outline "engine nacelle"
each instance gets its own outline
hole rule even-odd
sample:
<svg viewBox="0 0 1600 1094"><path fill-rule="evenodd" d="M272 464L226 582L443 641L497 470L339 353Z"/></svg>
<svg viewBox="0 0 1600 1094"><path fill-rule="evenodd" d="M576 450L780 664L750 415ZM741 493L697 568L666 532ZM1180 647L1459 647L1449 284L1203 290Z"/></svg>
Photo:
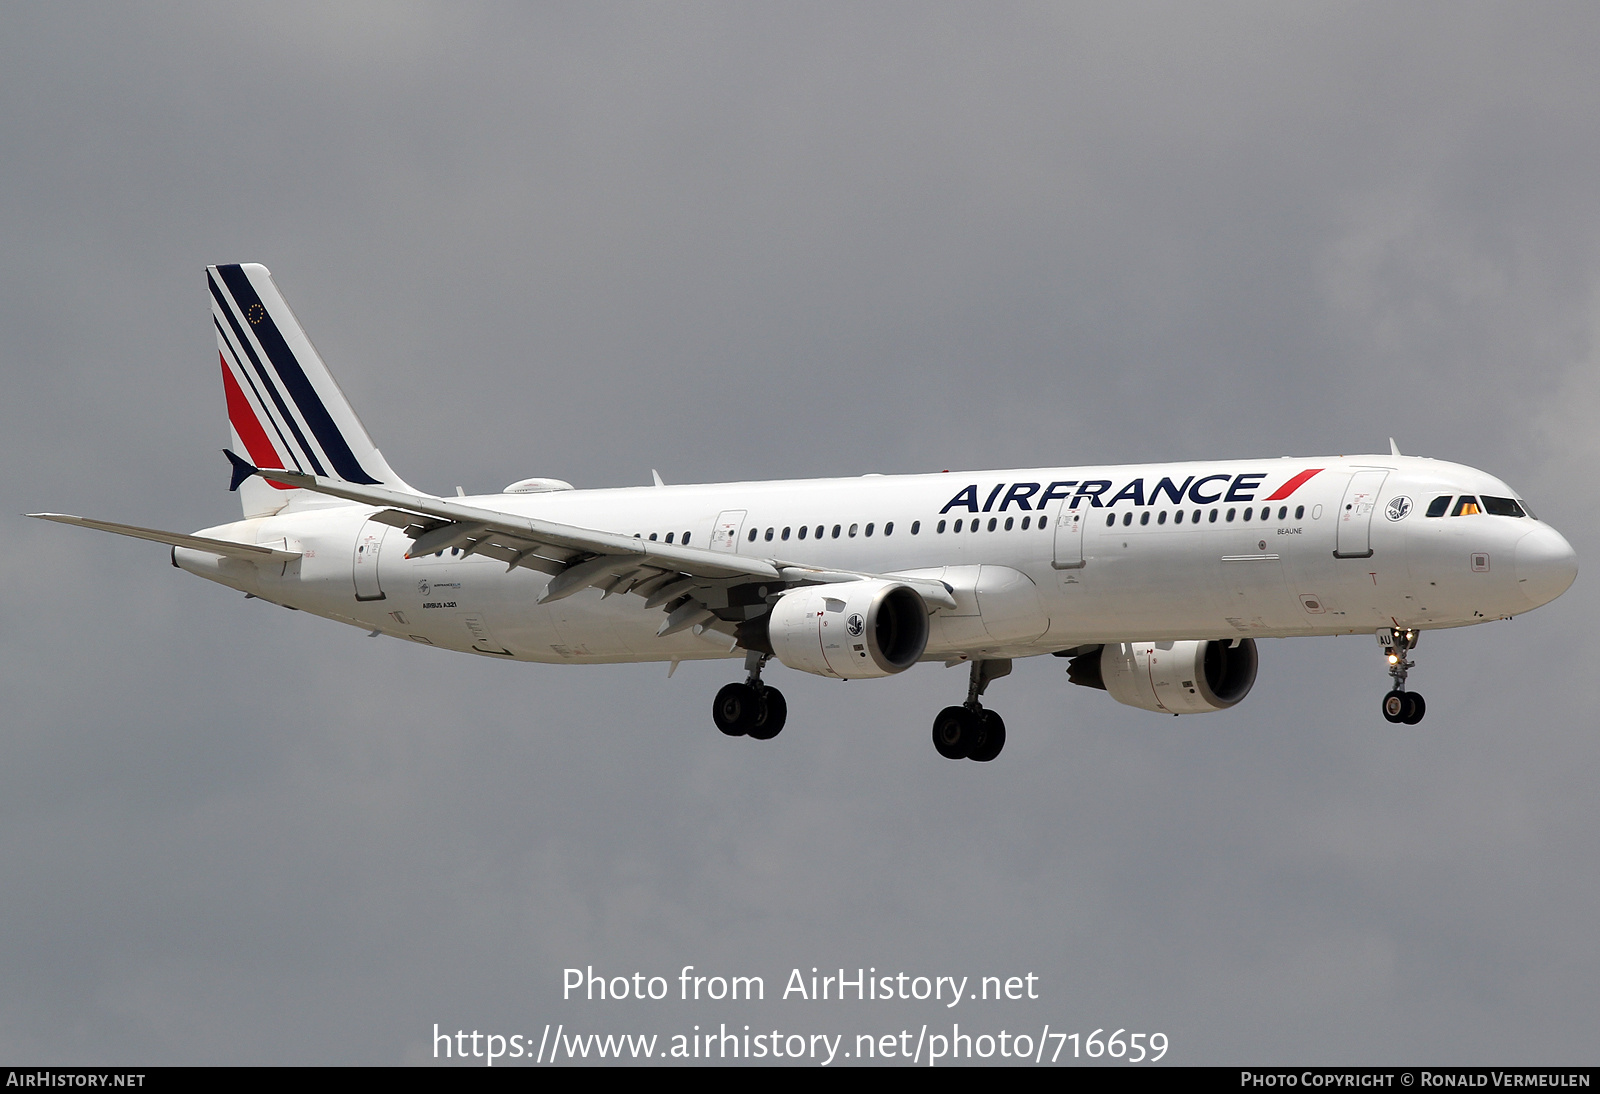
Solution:
<svg viewBox="0 0 1600 1094"><path fill-rule="evenodd" d="M799 588L780 597L767 618L767 638L774 656L787 667L824 676L846 679L881 677L901 672L917 662L926 647L929 633L928 610L920 595L909 586L889 581L865 580Z"/></svg>
<svg viewBox="0 0 1600 1094"><path fill-rule="evenodd" d="M1176 714L1209 712L1229 708L1244 698L1252 688L1257 673L1258 657L1254 640L1246 639L1233 643L1217 641L1145 642L1106 644L1099 654L1100 675L1106 690L1120 703L1156 712Z"/></svg>

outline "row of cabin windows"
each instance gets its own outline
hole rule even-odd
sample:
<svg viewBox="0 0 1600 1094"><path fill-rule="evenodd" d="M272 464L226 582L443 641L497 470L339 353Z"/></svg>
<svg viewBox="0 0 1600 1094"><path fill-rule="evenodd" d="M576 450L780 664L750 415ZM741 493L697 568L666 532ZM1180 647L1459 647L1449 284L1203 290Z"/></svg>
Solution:
<svg viewBox="0 0 1600 1094"><path fill-rule="evenodd" d="M759 537L770 543L773 539L788 541L793 537L799 540L865 536L869 538L878 533L885 537L892 536L895 530L895 522L885 522L880 529L876 522L854 523L846 528L843 524L809 526L768 527L764 530L754 527L749 530L746 537L748 542L756 542ZM945 519L938 521L934 531L941 534L948 529L957 533L967 530L977 533L983 526L982 518L972 518L969 527L966 519L956 519L951 526ZM989 531L1010 531L1019 526L1016 517L1008 516L1003 519L1003 527L1000 518L989 518L987 525ZM1020 530L1027 530L1033 526L1033 516L1023 516L1020 521ZM914 536L921 533L921 520L911 522L909 533ZM1043 531L1047 526L1046 518L1039 517L1036 528ZM686 531L679 542L688 546L692 534ZM668 532L663 541L671 545L675 539L675 533ZM637 532L634 538L658 539L658 533L650 533L647 538Z"/></svg>
<svg viewBox="0 0 1600 1094"><path fill-rule="evenodd" d="M1429 517L1475 515L1480 513L1516 517L1533 516L1516 499L1485 496L1460 495L1452 511L1450 505L1453 495L1444 495L1434 498L1425 513ZM1244 521L1273 519L1271 506L1262 506L1257 518L1254 507L1246 507L1240 517ZM776 535L783 541L790 540L792 527L783 527L780 532L769 526L762 537L770 543ZM863 530L859 524L851 524L844 534L853 539ZM1173 524L1184 524L1185 514L1181 508L1172 514ZM1239 512L1229 507L1222 518L1226 522L1234 522ZM1146 510L1139 515L1141 527L1151 524L1151 512ZM999 518L990 517L986 527L992 532L1000 529ZM805 540L811 531L810 526L799 526L797 539ZM1134 514L1130 511L1122 513L1122 526L1131 526ZM827 526L817 525L812 536L817 539L824 538ZM1004 517L1003 530L1013 531L1016 518ZM1203 510L1194 509L1189 523L1201 523ZM956 533L963 532L964 519L956 519L950 529ZM1164 510L1157 515L1156 525L1166 525L1169 513ZM762 533L756 528L750 528L747 540L754 543ZM876 527L873 521L864 526L864 536L873 537ZM970 531L977 532L982 526L981 517L970 520ZM883 524L882 536L893 535L894 522ZM1208 522L1217 523L1220 510L1213 508L1209 511ZM831 538L840 538L843 526L836 524L831 528ZM1028 530L1032 518L1024 515L1020 522L1020 530ZM1304 505L1295 507L1294 520L1304 519ZM1113 513L1106 517L1106 527L1113 527L1117 521L1117 514ZM947 522L941 518L934 531L941 534L946 531ZM1288 506L1280 506L1276 519L1287 519ZM911 535L920 534L920 521L913 521L910 530ZM684 531L680 543L690 545L691 531ZM676 533L667 532L664 543L674 544ZM1042 516L1036 526L1043 531L1048 525ZM658 541L658 532L647 535L650 541ZM452 555L456 555L460 548L451 548ZM636 533L634 538L643 538L642 534ZM435 557L442 557L442 549Z"/></svg>
<svg viewBox="0 0 1600 1094"><path fill-rule="evenodd" d="M1473 515L1481 513L1515 517L1533 516L1517 499L1464 495L1455 499L1455 508L1451 509L1452 494L1434 498L1425 514L1430 517ZM1206 518L1212 524L1221 519L1226 522L1259 520L1265 522L1273 519L1271 506L1262 506L1258 515L1254 507L1246 507L1240 515L1235 507L1222 511L1213 507ZM877 528L874 522L865 525L851 524L846 532L838 523L831 527L831 539L845 535L853 539L860 533L872 538ZM787 542L795 529L767 527L764 534L757 528L750 528L747 540L754 543L759 536L770 542L776 537ZM813 531L809 526L799 526L797 539L822 539L829 533L826 525L817 525ZM977 533L983 526L982 518L972 518L969 527L964 519L956 519L949 529L957 534L965 529ZM1203 511L1196 508L1188 518L1190 523L1201 524ZM1139 522L1143 527L1151 524L1151 512L1147 510L1139 514ZM1001 530L1000 519L992 517L987 520L988 531ZM1181 509L1172 513L1172 523L1185 523L1185 512ZM1131 526L1135 514L1130 511L1122 513L1122 526ZM1016 526L1015 518L1008 516L1003 520L1003 530L1010 531ZM1169 513L1163 510L1157 514L1155 524L1166 525ZM894 534L894 522L886 522L881 533L886 537ZM1280 506L1275 519L1288 519L1288 506ZM1032 518L1024 515L1020 522L1020 530L1029 530ZM941 518L934 530L941 534L947 530L947 522ZM1295 507L1294 520L1304 519L1304 505ZM679 542L690 545L692 532L684 531ZM913 521L910 530L911 535L920 534L920 521ZM1106 517L1106 527L1117 524L1117 513ZM677 534L668 531L663 542L673 544ZM1036 526L1041 530L1047 527L1047 521L1041 516ZM647 535L650 541L658 541L658 532Z"/></svg>
<svg viewBox="0 0 1600 1094"><path fill-rule="evenodd" d="M1453 509L1451 507L1452 495L1444 495L1434 498L1426 512L1427 517L1443 517L1448 511L1450 516L1476 515L1482 513L1493 515L1517 517L1533 517L1532 513L1515 499L1496 497L1463 495L1458 498Z"/></svg>
<svg viewBox="0 0 1600 1094"><path fill-rule="evenodd" d="M830 534L826 525L817 525L814 529L808 526L799 526L797 530L789 525L780 530L773 527L766 528L764 533L758 528L751 528L747 535L748 542L755 542L760 535L768 543L776 538L787 542L793 534L799 540L810 538L821 540ZM843 525L836 524L831 527L831 538L838 539L842 535L852 538L862 535L869 538L879 531L876 522L867 522L864 527L858 523L849 524L847 531ZM892 536L896 525L891 521L882 525L881 534L885 537ZM910 528L910 535L920 534L921 521L914 521Z"/></svg>
<svg viewBox="0 0 1600 1094"><path fill-rule="evenodd" d="M1010 531L1017 526L1015 518L1009 516L1004 518L1002 529L999 518L992 517L987 520L987 530L992 532L999 530ZM968 530L978 532L983 526L982 518L972 518ZM963 532L964 518L955 520L950 530L954 533ZM1031 517L1023 516L1020 523L1020 530L1028 530L1032 521ZM947 525L945 520L939 520L935 529L937 533L945 533ZM1041 515L1038 519L1037 528L1043 530L1048 527L1046 519Z"/></svg>
<svg viewBox="0 0 1600 1094"><path fill-rule="evenodd" d="M870 522L864 525L852 524L847 529L842 525L833 525L830 531L826 525L817 525L814 530L807 526L799 526L796 538L803 540L810 536L815 539L865 536L872 537L877 529L876 524ZM789 540L792 532L790 526L779 530L769 526L764 533L752 527L747 536L748 541L755 542L760 534L767 542L777 538L784 541ZM935 532L941 534L949 528L954 532L962 532L967 526L966 519L956 519L952 527L946 520L940 519L935 526ZM1003 521L1003 530L1010 531L1018 526L1016 518L1008 516ZM989 518L987 525L989 531L1001 530L1001 518ZM886 537L893 534L895 527L894 521L882 525L881 534ZM981 517L970 520L970 531L977 532L983 527ZM1023 516L1019 527L1025 531L1033 525L1032 516ZM911 535L920 535L921 521L913 521L909 530ZM1037 526L1041 531L1047 527L1046 519L1039 517Z"/></svg>
<svg viewBox="0 0 1600 1094"><path fill-rule="evenodd" d="M1234 522L1237 518L1246 522L1256 519L1264 522L1274 519L1270 505L1261 507L1258 517L1253 506L1244 508L1242 515L1234 508L1228 508L1222 518L1226 522ZM1196 508L1189 517L1190 523L1201 524L1203 511ZM1172 514L1173 524L1182 524L1185 520L1185 512L1180 509ZM1146 510L1139 515L1139 523L1143 526L1151 524L1151 512ZM1216 508L1211 508L1207 520L1211 523L1217 522L1222 511ZM1123 512L1121 523L1129 527L1133 522L1134 512ZM1156 525L1166 525L1169 513L1164 510L1157 514ZM1281 520L1288 519L1288 506L1280 506L1275 519ZM1299 520L1304 518L1305 506L1295 507L1294 519ZM1117 523L1117 513L1107 515L1106 526L1111 527Z"/></svg>

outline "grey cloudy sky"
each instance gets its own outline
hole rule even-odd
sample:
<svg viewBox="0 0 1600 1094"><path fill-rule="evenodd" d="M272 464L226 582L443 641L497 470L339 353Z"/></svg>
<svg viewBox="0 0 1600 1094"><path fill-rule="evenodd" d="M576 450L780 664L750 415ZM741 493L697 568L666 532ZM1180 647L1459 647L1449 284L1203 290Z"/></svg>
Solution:
<svg viewBox="0 0 1600 1094"><path fill-rule="evenodd" d="M1592 577L1528 618L1426 636L1412 681L1430 700L1424 726L1397 732L1377 712L1387 677L1370 638L1265 642L1256 692L1228 714L1164 720L1067 684L1059 661L1036 658L990 690L1012 733L999 763L949 764L928 746L931 715L964 693L964 673L926 665L889 681L842 685L779 669L791 722L767 747L716 734L708 705L734 664L589 668L510 665L427 651L268 606L170 569L161 548L19 519L41 508L188 530L236 517L202 267L223 260L267 263L393 465L421 488L490 490L532 474L593 486L779 477L1124 460L1403 450L1480 466L1512 482L1594 565L1600 299L1600 13L1592 4L318 5L7 5L0 13L0 437L6 470L0 826L0 1057L14 1063L390 1063L428 1059L432 1025L535 1035L542 1026L673 1034L720 1023L854 1035L959 1019L968 1030L1163 1030L1177 1062L1594 1062L1600 1002L1600 887ZM1041 976L1041 1001L964 1009L771 1002L792 967ZM763 974L766 1005L562 1003L561 969L589 963L610 972Z"/></svg>

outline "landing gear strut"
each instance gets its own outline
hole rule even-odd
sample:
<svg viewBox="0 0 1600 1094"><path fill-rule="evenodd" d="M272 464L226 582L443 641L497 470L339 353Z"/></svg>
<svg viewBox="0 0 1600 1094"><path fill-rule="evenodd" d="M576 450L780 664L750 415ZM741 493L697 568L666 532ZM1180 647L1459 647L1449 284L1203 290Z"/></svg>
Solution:
<svg viewBox="0 0 1600 1094"><path fill-rule="evenodd" d="M1407 671L1415 665L1406 655L1417 645L1419 634L1415 629L1383 628L1377 631L1377 640L1385 649L1394 688L1385 695L1382 708L1384 716L1390 723L1416 725L1424 717L1426 705L1421 694L1406 691Z"/></svg>
<svg viewBox="0 0 1600 1094"><path fill-rule="evenodd" d="M783 729L787 715L786 701L779 690L764 684L760 673L769 656L751 650L746 657L747 680L743 683L730 683L719 690L713 705L713 718L718 730L729 736L747 736L759 740L770 740Z"/></svg>
<svg viewBox="0 0 1600 1094"><path fill-rule="evenodd" d="M1004 722L996 712L983 708L979 700L990 682L1011 672L1012 666L1010 659L980 660L972 662L968 696L964 705L949 707L940 712L933 725L932 738L936 750L947 759L968 759L986 763L996 758L1004 747L1006 734Z"/></svg>

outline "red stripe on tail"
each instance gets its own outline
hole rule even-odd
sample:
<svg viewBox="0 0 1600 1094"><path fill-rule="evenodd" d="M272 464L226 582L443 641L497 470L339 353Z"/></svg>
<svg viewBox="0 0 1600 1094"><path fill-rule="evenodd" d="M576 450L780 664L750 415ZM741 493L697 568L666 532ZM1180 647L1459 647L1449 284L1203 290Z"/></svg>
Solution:
<svg viewBox="0 0 1600 1094"><path fill-rule="evenodd" d="M1269 502L1286 499L1307 481L1320 472L1323 469L1311 469L1299 473L1289 480L1275 492L1264 500Z"/></svg>
<svg viewBox="0 0 1600 1094"><path fill-rule="evenodd" d="M219 350L219 358L223 376L229 419L254 464L271 469L282 469L282 461ZM296 488L268 480L275 489L290 490Z"/></svg>

